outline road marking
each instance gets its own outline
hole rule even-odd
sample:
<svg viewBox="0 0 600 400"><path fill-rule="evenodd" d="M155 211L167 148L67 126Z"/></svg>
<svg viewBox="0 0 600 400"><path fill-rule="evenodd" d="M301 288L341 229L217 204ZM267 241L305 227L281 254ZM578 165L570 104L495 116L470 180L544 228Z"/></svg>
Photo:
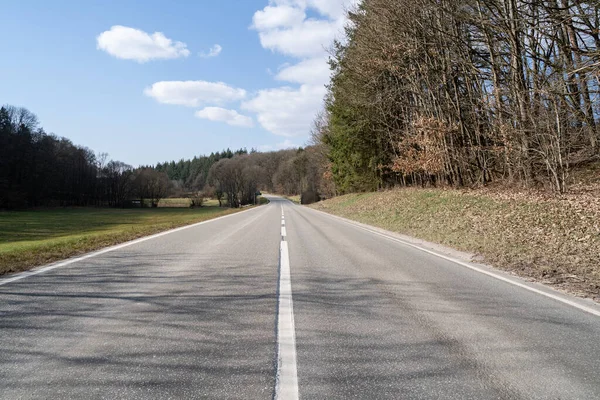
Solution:
<svg viewBox="0 0 600 400"><path fill-rule="evenodd" d="M276 383L274 400L297 400L299 397L297 373L295 334L291 280L291 276L288 247L288 243L282 240L280 244L280 273L279 280L278 309L277 338L278 346Z"/></svg>
<svg viewBox="0 0 600 400"><path fill-rule="evenodd" d="M184 230L230 217L254 210L259 209L258 207L231 214L189 225L173 229L137 239L89 253L79 257L70 259L32 270L20 273L8 278L0 280L0 286L13 282L24 279L28 277L40 274L62 267L81 261L101 255L149 240Z"/></svg>
<svg viewBox="0 0 600 400"><path fill-rule="evenodd" d="M286 237L287 236L286 232L286 228L287 227L283 226L281 228L281 235L282 237Z"/></svg>
<svg viewBox="0 0 600 400"><path fill-rule="evenodd" d="M310 209L360 229L388 239L422 251L462 266L485 275L546 297L550 298L588 313L600 317L600 310L584 305L552 293L549 293L508 278L490 271L485 270L476 266L438 253L409 242L374 230L361 225L353 221L318 210Z"/></svg>

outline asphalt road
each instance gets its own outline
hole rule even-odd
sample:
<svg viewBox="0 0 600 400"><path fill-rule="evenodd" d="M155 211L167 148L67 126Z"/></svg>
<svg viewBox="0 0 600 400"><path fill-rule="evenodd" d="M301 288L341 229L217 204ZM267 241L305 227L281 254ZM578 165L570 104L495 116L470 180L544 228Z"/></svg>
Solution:
<svg viewBox="0 0 600 400"><path fill-rule="evenodd" d="M274 197L268 205L133 244L8 283L0 277L0 399L59 398L147 399L186 398L262 399L279 398L328 399L600 399L600 316L590 313L600 308L511 278L506 282L332 217ZM552 298L510 283L513 281L563 300Z"/></svg>

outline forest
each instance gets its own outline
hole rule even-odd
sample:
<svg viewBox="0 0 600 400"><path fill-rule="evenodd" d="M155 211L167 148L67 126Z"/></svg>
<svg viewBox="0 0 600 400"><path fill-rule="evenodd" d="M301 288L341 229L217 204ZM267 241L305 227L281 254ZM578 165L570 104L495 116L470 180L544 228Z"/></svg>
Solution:
<svg viewBox="0 0 600 400"><path fill-rule="evenodd" d="M416 185L474 187L496 182L563 193L568 189L570 171L599 159L599 145L600 10L598 1L551 0L543 1L499 0L366 0L350 12L344 38L333 45L330 61L332 75L324 110L316 120L315 142L325 147L328 158L325 170L331 173L339 193L375 190L395 186Z"/></svg>

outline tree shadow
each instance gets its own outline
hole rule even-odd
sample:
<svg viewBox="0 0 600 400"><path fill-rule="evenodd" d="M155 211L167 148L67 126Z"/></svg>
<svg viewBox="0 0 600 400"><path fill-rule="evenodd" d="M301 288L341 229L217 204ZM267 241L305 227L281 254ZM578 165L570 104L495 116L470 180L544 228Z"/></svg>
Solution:
<svg viewBox="0 0 600 400"><path fill-rule="evenodd" d="M256 262L234 262L225 255L219 260L190 259L190 254L165 254L155 251L152 256L131 250L124 252L114 252L85 261L85 267L59 270L1 287L2 301L0 308L0 388L5 398L168 398L270 398L275 384L275 322L277 266Z"/></svg>

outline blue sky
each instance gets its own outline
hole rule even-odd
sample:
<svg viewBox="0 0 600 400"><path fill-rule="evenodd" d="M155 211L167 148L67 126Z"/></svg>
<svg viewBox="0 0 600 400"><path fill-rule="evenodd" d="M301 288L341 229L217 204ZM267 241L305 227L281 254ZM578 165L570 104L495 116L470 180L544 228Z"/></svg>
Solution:
<svg viewBox="0 0 600 400"><path fill-rule="evenodd" d="M305 144L307 140L312 119L321 106L329 73L326 64L326 51L335 37L340 37L345 20L344 11L354 0L200 0L158 1L0 0L0 47L2 54L0 65L0 103L27 107L37 114L44 129L100 152L107 152L111 158L137 165L190 157L228 148L253 147L264 151Z"/></svg>

